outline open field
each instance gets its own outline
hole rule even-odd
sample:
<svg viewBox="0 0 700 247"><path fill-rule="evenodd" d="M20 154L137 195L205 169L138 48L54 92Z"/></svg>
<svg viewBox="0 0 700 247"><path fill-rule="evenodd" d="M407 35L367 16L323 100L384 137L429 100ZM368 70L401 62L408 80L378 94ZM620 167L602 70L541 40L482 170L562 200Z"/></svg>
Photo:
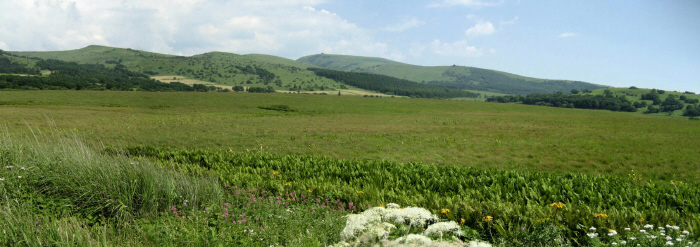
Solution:
<svg viewBox="0 0 700 247"><path fill-rule="evenodd" d="M646 179L696 181L700 179L699 153L700 121L629 113L462 101L390 98L340 97L333 95L224 93L150 93L128 92L50 91L20 92L0 92L0 101L13 103L0 106L2 121L15 133L28 133L27 124L46 131L52 122L60 130L75 130L89 142L119 146L144 145L184 148L224 148L236 151L257 150L282 154L314 154L346 159L406 161L532 171L573 172L626 176L634 171ZM289 113L258 109L269 105L287 105L298 112ZM34 101L34 105L16 105L29 101Z"/></svg>
<svg viewBox="0 0 700 247"><path fill-rule="evenodd" d="M663 246L665 239L651 240L639 232L645 224L678 226L687 233L668 231L683 244L697 241L700 236L699 151L700 121L627 113L464 101L399 98L347 97L337 95L228 93L157 93L105 91L0 91L0 113L3 125L0 135L0 184L8 200L0 208L0 225L12 227L0 239L0 245L37 245L59 242L65 245L194 246L242 245L249 246L326 246L340 241L347 214L388 203L424 207L441 221L459 225L464 231L461 240L483 239L498 246L608 246L586 236L595 231L604 243L617 243L622 239L639 238L643 246ZM421 234L427 225L404 226L394 221L399 230L391 232L391 241L408 233ZM609 229L618 229L620 236L606 236ZM62 239L65 231L72 231L74 238Z"/></svg>

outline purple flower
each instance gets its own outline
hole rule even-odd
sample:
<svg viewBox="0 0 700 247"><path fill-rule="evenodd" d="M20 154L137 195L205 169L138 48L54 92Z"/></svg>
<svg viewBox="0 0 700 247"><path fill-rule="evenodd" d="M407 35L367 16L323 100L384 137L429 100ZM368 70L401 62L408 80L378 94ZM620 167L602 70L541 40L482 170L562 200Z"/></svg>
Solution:
<svg viewBox="0 0 700 247"><path fill-rule="evenodd" d="M39 226L39 222L37 222L39 221L35 222L35 226Z"/></svg>

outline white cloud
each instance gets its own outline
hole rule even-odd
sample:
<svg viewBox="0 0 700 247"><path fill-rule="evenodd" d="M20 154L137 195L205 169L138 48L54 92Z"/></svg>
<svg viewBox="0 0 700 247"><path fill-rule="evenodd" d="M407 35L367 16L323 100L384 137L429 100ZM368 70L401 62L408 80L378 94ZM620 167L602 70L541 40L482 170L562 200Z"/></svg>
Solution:
<svg viewBox="0 0 700 247"><path fill-rule="evenodd" d="M488 35L493 34L496 30L492 23L487 21L479 21L475 26L465 31L466 36L474 37Z"/></svg>
<svg viewBox="0 0 700 247"><path fill-rule="evenodd" d="M567 38L579 36L579 34L578 33L570 32L566 32L559 35L560 38Z"/></svg>
<svg viewBox="0 0 700 247"><path fill-rule="evenodd" d="M375 40L373 31L360 27L329 11L317 7L326 0L263 0L259 1L239 0L222 1L216 0L174 0L164 4L161 0L133 0L111 1L76 0L4 0L0 9L0 47L11 48L15 50L64 50L80 48L92 44L131 48L171 54L193 55L214 50L239 53L265 53L288 57L294 57L323 52L373 56L402 57L400 53L385 43Z"/></svg>
<svg viewBox="0 0 700 247"><path fill-rule="evenodd" d="M501 5L503 1L495 1L473 0L443 0L440 2L436 2L429 5L427 6L430 7L445 7L456 6L477 7L485 7Z"/></svg>
<svg viewBox="0 0 700 247"><path fill-rule="evenodd" d="M429 48L436 54L444 56L469 57L479 57L483 55L483 49L468 45L466 40L462 40L451 43L443 43L437 39L430 43Z"/></svg>
<svg viewBox="0 0 700 247"><path fill-rule="evenodd" d="M420 26L425 25L425 22L420 21L415 18L411 18L413 19L405 21L404 22L388 26L383 29L390 32L398 32L405 31L405 30Z"/></svg>
<svg viewBox="0 0 700 247"><path fill-rule="evenodd" d="M5 43L1 41L0 42L0 49L3 50L9 50L9 46Z"/></svg>

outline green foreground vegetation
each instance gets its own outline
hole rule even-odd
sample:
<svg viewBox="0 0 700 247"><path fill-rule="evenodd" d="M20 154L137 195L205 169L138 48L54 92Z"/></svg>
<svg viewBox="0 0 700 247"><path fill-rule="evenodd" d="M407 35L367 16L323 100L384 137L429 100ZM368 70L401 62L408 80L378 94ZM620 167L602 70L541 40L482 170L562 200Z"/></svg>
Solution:
<svg viewBox="0 0 700 247"><path fill-rule="evenodd" d="M238 246L285 245L318 246L338 243L348 213L390 203L427 208L443 221L457 221L467 233L462 240L479 239L503 246L605 245L634 236L621 229L643 230L646 224L679 226L693 240L700 238L700 168L698 164L699 121L629 113L479 102L424 99L349 97L327 95L226 93L162 93L99 91L0 91L0 113L4 126L0 146L2 171L0 185L3 189L0 225L12 230L1 237L2 245L19 246L53 245ZM608 229L618 229L619 235L608 236ZM589 238L595 231L601 238Z"/></svg>

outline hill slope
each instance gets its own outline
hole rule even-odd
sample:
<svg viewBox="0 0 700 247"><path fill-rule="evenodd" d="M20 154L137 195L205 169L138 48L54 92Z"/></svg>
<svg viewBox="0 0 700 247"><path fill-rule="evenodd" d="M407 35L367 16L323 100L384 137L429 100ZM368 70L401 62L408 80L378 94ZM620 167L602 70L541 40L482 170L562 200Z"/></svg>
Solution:
<svg viewBox="0 0 700 247"><path fill-rule="evenodd" d="M511 94L549 93L562 92L568 92L574 89L596 89L605 88L606 86L577 81L538 79L492 70L461 66L419 66L402 63L380 58L340 55L319 54L299 58L297 61L319 66L324 68L356 72L375 73L423 83L442 86L450 88L482 91Z"/></svg>
<svg viewBox="0 0 700 247"><path fill-rule="evenodd" d="M108 67L114 67L118 64L126 66L129 70L154 76L166 76L181 77L228 86L241 85L248 87L255 86L264 87L271 86L278 90L286 90L293 87L298 88L302 91L335 90L343 84L329 79L317 76L313 72L305 70L311 65L284 58L267 55L242 55L220 52L212 52L191 56L178 56L128 49L92 45L78 50L41 52L6 52L20 56L53 59L76 62L83 64L103 64ZM348 89L361 90L353 87L348 87Z"/></svg>

